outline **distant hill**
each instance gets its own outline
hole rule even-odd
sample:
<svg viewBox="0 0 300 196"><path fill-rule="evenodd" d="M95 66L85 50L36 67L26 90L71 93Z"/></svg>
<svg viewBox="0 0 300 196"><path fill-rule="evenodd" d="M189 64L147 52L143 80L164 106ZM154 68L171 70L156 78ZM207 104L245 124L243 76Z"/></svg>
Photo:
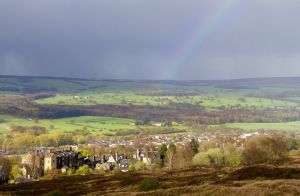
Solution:
<svg viewBox="0 0 300 196"><path fill-rule="evenodd" d="M120 90L128 89L132 90L149 89L157 89L157 87L168 88L170 85L174 87L194 87L209 86L224 89L257 89L261 87L284 87L288 86L291 87L300 86L300 77L255 78L245 79L223 80L199 80L187 81L165 80L104 80L88 79L72 78L58 77L28 76L8 76L0 75L0 91L18 93L29 93L52 92L62 92L66 93L77 92L86 92L96 90L104 91L109 89Z"/></svg>

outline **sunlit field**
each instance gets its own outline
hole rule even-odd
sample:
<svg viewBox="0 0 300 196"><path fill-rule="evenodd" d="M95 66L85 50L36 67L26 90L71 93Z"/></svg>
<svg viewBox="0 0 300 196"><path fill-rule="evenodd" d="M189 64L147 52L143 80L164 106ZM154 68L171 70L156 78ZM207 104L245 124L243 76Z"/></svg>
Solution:
<svg viewBox="0 0 300 196"><path fill-rule="evenodd" d="M293 121L295 122L290 122L272 123L229 123L225 125L228 127L233 128L237 128L242 129L247 131L264 130L284 131L300 131L300 121Z"/></svg>
<svg viewBox="0 0 300 196"><path fill-rule="evenodd" d="M235 107L239 107L247 109L256 109L258 110L272 108L293 107L297 107L297 103L289 101L267 99L265 98L259 98L245 97L242 95L231 93L222 92L224 93L218 93L217 96L211 96L207 95L199 96L144 96L138 95L132 92L125 92L121 93L100 93L96 94L76 95L78 94L70 95L58 95L54 97L42 99L35 101L39 104L51 104L74 105L92 105L103 104L122 105L126 105L130 104L135 105L145 105L160 106L162 107L167 106L172 103L186 103L195 105L199 105L203 106L208 109L217 109L221 107L226 108Z"/></svg>
<svg viewBox="0 0 300 196"><path fill-rule="evenodd" d="M0 115L0 132L6 132L10 130L12 126L20 126L29 127L36 126L43 127L50 133L54 132L58 132L62 133L67 132L86 132L91 134L95 134L99 135L104 134L113 134L118 131L122 131L138 129L163 129L162 127L152 126L135 126L135 120L131 119L121 118L106 117L86 116L66 118L37 120L38 119L22 119L9 116ZM173 123L172 129L186 129L186 127L180 124Z"/></svg>

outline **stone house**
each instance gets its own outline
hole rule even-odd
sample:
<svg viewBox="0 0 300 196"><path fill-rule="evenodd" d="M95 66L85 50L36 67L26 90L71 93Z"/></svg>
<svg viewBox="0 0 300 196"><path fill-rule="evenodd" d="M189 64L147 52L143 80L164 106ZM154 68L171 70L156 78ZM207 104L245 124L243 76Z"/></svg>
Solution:
<svg viewBox="0 0 300 196"><path fill-rule="evenodd" d="M49 153L45 156L45 160L44 163L45 163L44 167L44 171L55 169L62 169L63 167L74 168L76 169L83 165L85 162L85 161L84 157L81 156L79 152L67 151L63 151L65 152L59 152Z"/></svg>
<svg viewBox="0 0 300 196"><path fill-rule="evenodd" d="M159 152L155 151L145 152L138 151L140 150L138 148L136 154L132 155L134 156L132 157L138 161L143 162L147 165L153 165L157 163L160 159L160 155Z"/></svg>
<svg viewBox="0 0 300 196"><path fill-rule="evenodd" d="M120 161L127 158L128 157L124 154L118 154L118 152L116 152L115 155L110 155L108 158L107 163L109 163L111 165L115 166L115 165L119 164Z"/></svg>
<svg viewBox="0 0 300 196"><path fill-rule="evenodd" d="M48 153L50 154L45 155L44 162L44 171L45 173L48 169L49 170L57 169L57 158L56 154L52 153Z"/></svg>
<svg viewBox="0 0 300 196"><path fill-rule="evenodd" d="M40 147L34 148L27 154L22 157L22 173L25 178L37 179L42 176L47 170L67 168L73 168L77 169L84 164L84 159L79 152L72 151L72 147L67 146L62 148L50 148Z"/></svg>

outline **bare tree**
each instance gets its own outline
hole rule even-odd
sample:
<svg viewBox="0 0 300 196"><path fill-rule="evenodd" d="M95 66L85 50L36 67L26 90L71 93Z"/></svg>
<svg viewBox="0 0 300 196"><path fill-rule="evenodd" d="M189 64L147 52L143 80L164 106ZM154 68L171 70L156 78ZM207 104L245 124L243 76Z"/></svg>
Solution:
<svg viewBox="0 0 300 196"><path fill-rule="evenodd" d="M12 169L12 165L9 159L5 158L4 156L0 156L0 164L2 172L2 173L6 179L7 178L11 175L10 174Z"/></svg>
<svg viewBox="0 0 300 196"><path fill-rule="evenodd" d="M170 171L172 168L172 164L174 163L172 163L174 156L176 152L176 145L174 143L170 143L168 147L167 153L169 161L169 167Z"/></svg>

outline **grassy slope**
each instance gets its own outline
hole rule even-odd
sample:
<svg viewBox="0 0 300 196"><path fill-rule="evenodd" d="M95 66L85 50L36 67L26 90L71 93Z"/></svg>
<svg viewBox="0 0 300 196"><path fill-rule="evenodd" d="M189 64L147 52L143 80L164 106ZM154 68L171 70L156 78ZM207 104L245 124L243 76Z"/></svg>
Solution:
<svg viewBox="0 0 300 196"><path fill-rule="evenodd" d="M135 120L131 119L121 118L105 117L85 116L68 118L54 119L37 120L27 119L23 119L15 118L10 116L0 115L0 132L5 132L9 130L11 126L24 126L28 127L33 126L38 126L45 127L47 131L52 132L70 132L84 129L88 131L93 134L111 134L119 130L123 130L138 129L135 125L134 124ZM184 125L176 124L172 128L179 129L185 129ZM140 129L148 128L158 128L151 126L142 126L138 128Z"/></svg>
<svg viewBox="0 0 300 196"><path fill-rule="evenodd" d="M234 106L238 104L245 108L249 108L254 105L257 108L285 107L297 106L297 99L283 100L278 100L251 98L246 95L255 93L260 94L268 91L273 92L281 92L285 90L293 90L297 89L298 85L297 83L293 84L272 86L263 83L258 85L259 89L237 89L233 90L229 89L215 88L215 84L190 83L194 85L179 85L175 83L170 84L166 83L134 81L99 81L87 80L65 79L33 78L0 78L0 87L13 87L21 89L24 87L39 88L56 88L61 95L55 97L36 101L41 104L56 104L61 103L73 105L74 104L78 105L109 104L124 104L124 102L139 105L144 105L148 104L153 105L166 105L170 101L182 103L190 103L194 104L198 102L203 102L203 105L209 108L214 108L222 106ZM198 92L201 96L183 97L167 97L145 96L139 96L134 93L138 92L157 91L162 90L174 91L174 90ZM74 95L87 96L91 98L87 100L81 99L74 99ZM241 97L247 97L245 101L243 102L238 99ZM244 86L246 85L240 82Z"/></svg>
<svg viewBox="0 0 300 196"><path fill-rule="evenodd" d="M261 129L270 130L289 131L300 131L300 121L294 121L296 122L291 122L273 123L229 123L225 125L228 127L235 128L239 128L245 130L256 130Z"/></svg>
<svg viewBox="0 0 300 196"><path fill-rule="evenodd" d="M229 107L239 105L243 108L250 109L254 107L257 109L262 109L278 107L294 107L298 105L293 102L279 100L275 100L260 98L247 98L243 101L239 100L242 96L238 97L237 95L231 93L225 93L219 94L217 98L213 98L206 96L186 96L182 97L168 96L143 96L137 95L132 92L125 92L120 93L109 93L87 94L77 99L74 95L60 95L53 97L39 100L35 101L40 104L56 104L79 105L88 105L105 104L126 105L124 104L142 105L165 106L171 102L180 103L185 103L194 104L199 103L209 109L215 109L222 106ZM86 95L89 98L85 98Z"/></svg>
<svg viewBox="0 0 300 196"><path fill-rule="evenodd" d="M253 80L212 83L198 82L183 83L169 82L154 82L132 81L98 81L88 80L66 79L40 78L0 77L0 87L31 88L56 88L58 91L55 97L35 101L40 104L58 104L81 105L108 104L124 105L125 104L145 105L164 106L171 102L195 104L201 102L209 112L221 106L229 107L239 105L243 108L252 110L253 106L257 109L275 108L276 107L282 108L297 107L300 103L300 98L296 96L270 99L266 98L255 98L247 96L249 95L263 95L267 93L281 93L286 91L293 92L297 92L300 86L300 82L296 80L288 81L285 79L272 79L265 81ZM90 122L89 119L76 119L76 124L70 123L71 119L60 119L51 121L47 120L41 121L39 123L48 128L53 123L55 127L54 131L67 131L85 127L89 127L97 132L109 132L116 129L122 128L126 129L131 127L130 123L119 123L117 119L112 119L106 124L101 122L97 123ZM268 124L264 123L228 124L227 127L236 127L248 130L255 129L299 130L299 122L292 122L290 123L272 123ZM156 92L160 90L165 91L173 91L198 92L198 96L179 97L169 96L144 96L136 95L136 92ZM7 130L7 127L12 124L27 125L36 125L32 122L24 120L12 120L12 122L4 124L0 124L0 131ZM218 88L215 86L230 83L237 85L255 87L255 88L238 89ZM82 99L74 98L75 95L84 97L88 95L88 99L80 98ZM7 94L13 94L6 92L0 92L0 96ZM246 100L240 100L241 96Z"/></svg>
<svg viewBox="0 0 300 196"><path fill-rule="evenodd" d="M135 121L131 119L118 118L106 117L98 117L88 116L69 118L65 118L49 120L37 120L39 121L28 119L21 119L15 118L8 116L0 116L0 120L4 120L6 122L0 124L0 131L8 131L11 126L17 126L17 125L29 127L30 126L38 126L45 127L48 131L53 132L68 132L76 130L81 130L85 128L89 131L93 133L99 133L97 134L106 133L110 133L116 130L121 129L132 129L136 127L131 124Z"/></svg>
<svg viewBox="0 0 300 196"><path fill-rule="evenodd" d="M189 195L268 195L283 195L287 194L294 195L300 195L300 190L299 169L292 166L282 167L275 167L274 166L255 166L240 168L241 169L227 168L218 170L213 168L209 168L201 167L188 169L168 171L136 172L103 175L97 174L81 176L73 176L60 178L48 181L43 181L23 184L0 186L0 194L35 195L42 195L56 190L62 192L67 195L151 195L180 195L184 194ZM160 189L150 192L140 192L137 187L144 178L156 178L160 183ZM295 173L291 176L286 175L292 169ZM256 176L250 174L254 171L258 172L254 172ZM261 178L257 179L258 175Z"/></svg>

